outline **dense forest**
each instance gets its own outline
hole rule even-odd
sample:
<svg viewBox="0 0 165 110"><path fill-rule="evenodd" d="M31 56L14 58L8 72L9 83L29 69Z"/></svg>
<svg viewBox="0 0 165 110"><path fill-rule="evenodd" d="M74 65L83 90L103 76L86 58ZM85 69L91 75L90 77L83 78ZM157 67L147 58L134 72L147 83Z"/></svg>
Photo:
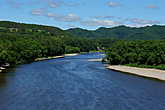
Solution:
<svg viewBox="0 0 165 110"><path fill-rule="evenodd" d="M106 38L111 38L126 40L160 40L165 39L165 26L154 25L152 26L141 27L139 28L133 27L121 26L109 28L102 27L95 30L89 30L78 28L68 29L67 32L69 32L75 36L83 37L96 38L101 38L99 37Z"/></svg>
<svg viewBox="0 0 165 110"><path fill-rule="evenodd" d="M106 54L107 54L106 60L107 60L109 64L116 65L127 65L132 66L147 67L163 69L165 69L165 40L138 40L136 41L119 41L113 44L113 46L107 50Z"/></svg>
<svg viewBox="0 0 165 110"><path fill-rule="evenodd" d="M2 33L0 39L0 58L1 64L6 63L16 64L30 62L39 57L55 56L60 55L67 53L77 53L81 51L85 52L89 52L91 50L95 50L97 49L97 45L92 41L89 39L78 39L67 37L63 37L45 36L21 35L9 34Z"/></svg>
<svg viewBox="0 0 165 110"><path fill-rule="evenodd" d="M133 66L146 65L152 66L160 68L164 68L165 60L165 39L165 26L157 26L157 25L138 28L133 28L124 26L120 26L112 28L104 28L102 27L96 30L92 31L86 30L79 28L64 30L56 27L39 25L31 24L18 23L6 21L0 21L0 65L7 63L14 65L17 64L32 62L37 58L53 56L62 55L66 53L71 53L88 52L93 50L97 51L98 50L106 50L107 57L106 58L109 64L125 64Z"/></svg>
<svg viewBox="0 0 165 110"><path fill-rule="evenodd" d="M38 25L31 24L15 23L16 22L1 21L0 24L0 65L7 63L14 64L12 65L18 64L31 62L35 60L36 58L43 57L54 56L61 55L67 53L71 53L88 52L92 50L97 50L102 47L101 46L103 43L95 39L85 38L80 38L74 37L70 34L58 28L54 27Z"/></svg>

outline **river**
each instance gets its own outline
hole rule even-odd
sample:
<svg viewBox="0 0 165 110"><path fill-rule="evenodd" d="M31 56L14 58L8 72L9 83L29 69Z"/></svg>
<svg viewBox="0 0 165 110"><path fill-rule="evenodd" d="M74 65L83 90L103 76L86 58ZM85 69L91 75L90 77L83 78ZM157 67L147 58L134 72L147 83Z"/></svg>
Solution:
<svg viewBox="0 0 165 110"><path fill-rule="evenodd" d="M165 110L165 83L158 81L127 74L106 69L104 64L100 62L92 62L87 60L91 59L100 58L103 56L98 53L93 53L89 54L84 54L76 56L69 56L64 58L35 62L18 66L16 69L8 73L0 75L0 110Z"/></svg>

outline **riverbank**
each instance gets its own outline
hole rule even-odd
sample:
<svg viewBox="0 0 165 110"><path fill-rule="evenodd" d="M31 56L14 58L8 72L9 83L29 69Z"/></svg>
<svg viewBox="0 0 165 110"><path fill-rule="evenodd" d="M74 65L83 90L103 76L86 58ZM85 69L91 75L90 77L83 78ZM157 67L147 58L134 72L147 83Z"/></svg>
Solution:
<svg viewBox="0 0 165 110"><path fill-rule="evenodd" d="M101 62L102 61L102 57L101 59L90 59L87 61L96 62Z"/></svg>
<svg viewBox="0 0 165 110"><path fill-rule="evenodd" d="M75 56L79 54L80 53L75 53L71 54L66 54L59 56L55 56L47 57L37 58L34 60L35 62L40 61L48 60L60 58L64 58L66 56ZM0 73L1 73L7 70L10 66L11 65L6 65L8 66L3 67L5 66L0 67ZM6 67L7 67L7 68L6 69Z"/></svg>
<svg viewBox="0 0 165 110"><path fill-rule="evenodd" d="M36 61L40 61L53 59L60 58L64 58L64 56L62 54L61 56L56 56L48 57L38 58L34 60Z"/></svg>
<svg viewBox="0 0 165 110"><path fill-rule="evenodd" d="M46 57L40 58L35 59L35 61L40 61L47 60L60 58L64 58L66 56L74 56L78 55L78 53L74 53L72 54L66 54L59 56Z"/></svg>
<svg viewBox="0 0 165 110"><path fill-rule="evenodd" d="M152 69L146 68L131 67L127 66L117 65L111 65L106 68L117 71L124 72L140 76L145 77L152 78L160 80L165 81L165 70Z"/></svg>
<svg viewBox="0 0 165 110"><path fill-rule="evenodd" d="M71 54L66 54L63 56L75 56L80 54L78 53L75 53Z"/></svg>

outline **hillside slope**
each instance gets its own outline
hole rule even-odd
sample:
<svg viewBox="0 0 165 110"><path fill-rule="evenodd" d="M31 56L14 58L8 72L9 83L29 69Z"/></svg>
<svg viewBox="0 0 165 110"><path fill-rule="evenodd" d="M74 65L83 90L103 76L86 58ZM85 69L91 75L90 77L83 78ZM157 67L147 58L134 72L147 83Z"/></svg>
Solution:
<svg viewBox="0 0 165 110"><path fill-rule="evenodd" d="M38 34L56 36L71 36L70 33L67 32L57 27L49 26L40 25L32 24L19 23L8 21L0 21L0 32L8 32L12 33L27 34Z"/></svg>
<svg viewBox="0 0 165 110"><path fill-rule="evenodd" d="M95 30L87 30L79 28L75 28L66 30L68 32L69 32L75 36L84 37L89 37L93 38L102 37L115 38L119 39L134 40L156 40L165 39L165 26L153 25L154 26L149 26L137 28L133 27L121 26L110 28L108 28L102 27Z"/></svg>

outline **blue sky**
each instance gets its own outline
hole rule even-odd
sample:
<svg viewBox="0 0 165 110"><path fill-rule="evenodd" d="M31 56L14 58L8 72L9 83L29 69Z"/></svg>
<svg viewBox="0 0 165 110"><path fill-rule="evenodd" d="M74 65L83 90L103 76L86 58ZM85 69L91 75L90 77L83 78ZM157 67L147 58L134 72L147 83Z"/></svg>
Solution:
<svg viewBox="0 0 165 110"><path fill-rule="evenodd" d="M164 4L165 6L165 0L137 0L139 1L131 0L0 0L1 7L0 14L0 20L21 22L26 23L38 24L49 25L59 27L63 29L65 29L77 27L89 29L95 29L99 27L112 27L120 25L125 25L135 27L139 27L156 24L163 25L165 24L165 15L163 14L165 9Z"/></svg>

